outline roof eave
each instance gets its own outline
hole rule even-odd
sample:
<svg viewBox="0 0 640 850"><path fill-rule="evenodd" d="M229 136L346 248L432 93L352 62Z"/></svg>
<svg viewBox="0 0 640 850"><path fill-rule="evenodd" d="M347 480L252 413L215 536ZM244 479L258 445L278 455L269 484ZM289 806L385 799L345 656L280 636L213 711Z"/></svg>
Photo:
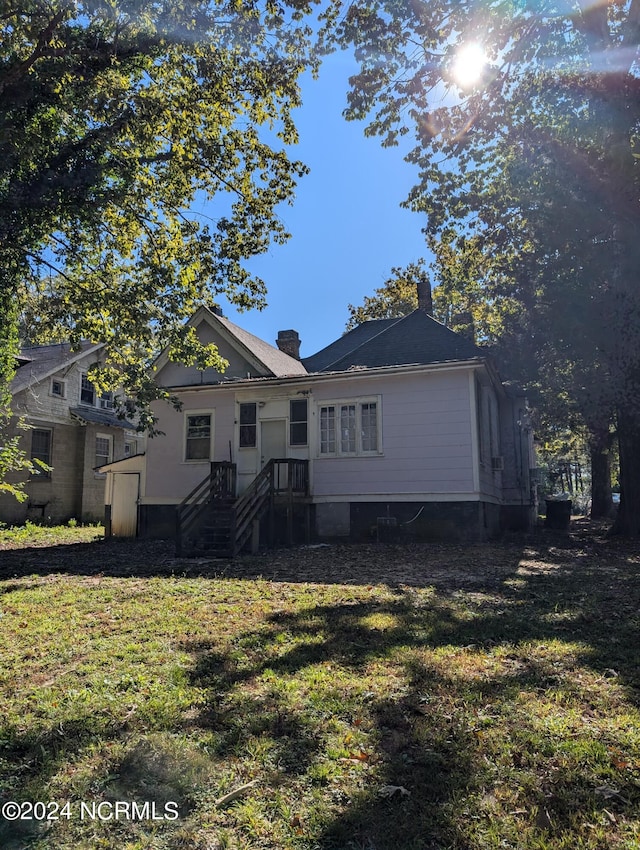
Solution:
<svg viewBox="0 0 640 850"><path fill-rule="evenodd" d="M34 384L39 384L56 374L60 369L69 367L84 357L97 351L104 347L106 343L97 343L82 351L74 353L69 359L57 364L53 367L47 370L41 375L31 380L26 381L19 386L10 388L13 395L26 389ZM24 367L17 371L14 379L22 376ZM30 362L34 362L32 358Z"/></svg>
<svg viewBox="0 0 640 850"><path fill-rule="evenodd" d="M270 385L268 386L320 383L338 379L346 379L356 380L392 374L413 374L432 371L451 371L471 368L476 369L486 364L485 357L477 357L464 360L441 361L428 364L409 364L377 367L353 368L346 370L331 372L319 372L293 376L238 379L211 384L200 384L165 387L171 393L184 392L201 392L205 390L215 390Z"/></svg>

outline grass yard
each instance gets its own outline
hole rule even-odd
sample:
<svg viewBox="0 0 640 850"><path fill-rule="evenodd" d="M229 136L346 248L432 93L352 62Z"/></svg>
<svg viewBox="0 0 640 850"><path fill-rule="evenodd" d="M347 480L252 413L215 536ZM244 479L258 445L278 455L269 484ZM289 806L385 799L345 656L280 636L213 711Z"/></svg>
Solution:
<svg viewBox="0 0 640 850"><path fill-rule="evenodd" d="M74 520L63 526L56 526L40 525L27 521L24 525L7 527L0 523L0 552L18 547L47 547L93 541L104 536L104 527L96 525L79 526Z"/></svg>
<svg viewBox="0 0 640 850"><path fill-rule="evenodd" d="M490 546L307 548L224 562L178 561L163 543L88 542L81 529L65 529L64 545L0 538L0 804L16 800L33 820L0 821L2 850L208 850L263 848L310 850L640 850L640 552L632 545L606 540L579 524L569 537L540 535ZM33 801L44 801L49 808L29 809Z"/></svg>

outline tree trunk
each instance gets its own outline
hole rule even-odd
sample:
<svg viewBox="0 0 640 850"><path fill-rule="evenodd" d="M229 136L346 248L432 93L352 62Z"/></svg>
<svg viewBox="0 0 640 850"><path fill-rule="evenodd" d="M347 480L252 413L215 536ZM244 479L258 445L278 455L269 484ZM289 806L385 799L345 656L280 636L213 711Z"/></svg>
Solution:
<svg viewBox="0 0 640 850"><path fill-rule="evenodd" d="M18 318L18 312L16 288L9 272L9 263L6 259L4 251L0 250L0 423L10 417L11 396L10 384L15 374L19 349Z"/></svg>
<svg viewBox="0 0 640 850"><path fill-rule="evenodd" d="M636 537L640 536L640 416L636 415L627 411L618 413L618 434L620 461L620 474L621 496L618 512L613 526L611 530L611 534Z"/></svg>
<svg viewBox="0 0 640 850"><path fill-rule="evenodd" d="M610 517L613 509L611 486L611 434L607 423L606 427L590 427L589 443L592 486L590 519L601 519Z"/></svg>

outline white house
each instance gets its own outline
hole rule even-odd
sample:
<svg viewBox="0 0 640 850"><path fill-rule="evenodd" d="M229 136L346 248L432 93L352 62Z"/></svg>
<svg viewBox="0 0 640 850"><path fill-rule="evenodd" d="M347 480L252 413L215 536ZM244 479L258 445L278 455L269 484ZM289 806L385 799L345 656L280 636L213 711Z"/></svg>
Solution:
<svg viewBox="0 0 640 850"><path fill-rule="evenodd" d="M108 466L107 519L116 502L112 496L121 473L140 477L140 499L128 509L136 512L137 533L146 536L178 536L179 549L212 548L230 554L259 534L284 539L364 539L393 530L420 538L484 538L508 527L526 528L534 516L536 496L532 479L533 449L525 397L501 380L490 359L470 341L439 324L422 308L402 318L366 322L310 357L299 359L299 341L296 331L281 331L275 348L205 307L190 320L202 342L214 342L230 365L225 374L172 363L163 355L156 364L156 379L181 400L181 410L159 402L155 409L163 436L149 439L144 459Z"/></svg>

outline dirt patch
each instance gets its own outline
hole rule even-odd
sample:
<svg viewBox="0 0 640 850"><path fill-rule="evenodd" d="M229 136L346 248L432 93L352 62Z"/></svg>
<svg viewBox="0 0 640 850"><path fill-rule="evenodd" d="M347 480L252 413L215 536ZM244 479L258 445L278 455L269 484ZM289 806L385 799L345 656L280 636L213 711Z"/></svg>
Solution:
<svg viewBox="0 0 640 850"><path fill-rule="evenodd" d="M231 560L211 558L177 558L171 541L145 541L99 540L89 543L40 547L17 547L0 552L0 578L5 580L35 574L66 573L93 576L204 576L254 579L259 577L272 581L341 584L435 587L442 589L492 589L507 580L550 571L599 568L615 572L631 562L640 564L640 548L637 542L607 538L603 527L593 525L586 520L573 521L569 534L539 530L532 535L512 537L497 542L462 545L447 543L394 545L372 544L348 545L316 545L267 551L254 556L247 555Z"/></svg>

